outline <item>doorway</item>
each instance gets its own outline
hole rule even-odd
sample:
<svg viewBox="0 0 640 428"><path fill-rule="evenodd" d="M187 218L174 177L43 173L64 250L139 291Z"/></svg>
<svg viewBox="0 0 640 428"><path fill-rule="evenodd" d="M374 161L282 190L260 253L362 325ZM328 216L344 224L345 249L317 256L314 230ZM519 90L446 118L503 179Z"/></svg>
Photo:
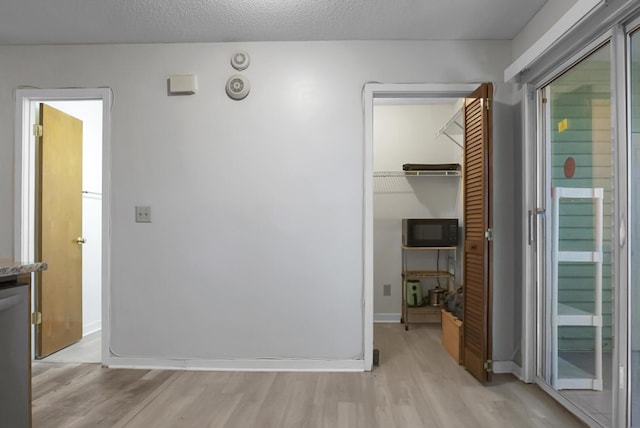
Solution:
<svg viewBox="0 0 640 428"><path fill-rule="evenodd" d="M105 339L108 335L108 315L103 308L108 307L105 300L106 282L105 261L108 261L108 230L104 214L108 209L108 195L105 195L108 159L104 155L108 150L110 91L106 89L44 90L17 90L17 123L21 124L16 136L16 248L15 254L24 260L33 260L35 256L37 233L35 224L37 204L36 193L36 137L31 131L36 123L41 103L81 120L83 129L82 160L82 238L86 241L82 247L82 340L58 353L52 354L51 360L66 362L105 362ZM81 348L82 352L78 354L73 348ZM35 343L32 338L32 349L35 349Z"/></svg>
<svg viewBox="0 0 640 428"><path fill-rule="evenodd" d="M374 99L374 189L374 313L376 322L401 322L401 308L403 301L401 242L401 224L403 218L449 218L462 220L462 192L460 170L423 171L413 175L403 172L403 164L463 164L462 139L462 99L450 98L435 98L413 99ZM419 279L421 300L411 307L415 320L426 319L437 322L440 318L439 308L425 303L429 290L435 286L453 292L461 283L460 249L453 251L408 251L405 258L409 269L436 270L451 272L452 277L427 277Z"/></svg>
<svg viewBox="0 0 640 428"><path fill-rule="evenodd" d="M405 317L404 290L406 280L391 279L395 270L396 278L405 270L405 259L402 260L403 269L384 269L386 275L381 284L373 284L380 281L380 271L376 279L375 266L376 253L380 247L391 252L388 258L398 260L398 254L405 253L401 249L400 217L444 217L462 217L463 207L460 180L455 181L451 180L452 175L441 177L453 184L455 192L426 192L446 198L453 195L453 199L444 206L431 201L436 204L429 209L417 198L418 194L424 197L424 192L414 191L421 186L435 184L424 181L409 182L404 171L402 163L413 163L401 158L407 154L393 152L393 143L390 155L385 157L392 159L388 164L375 155L374 134L381 121L381 116L374 118L376 105L393 104L395 99L415 104L420 98L430 100L430 104L449 103L449 108L447 114L449 121L443 120L444 127L454 120L456 113L454 107L456 99L466 98L463 117L469 118L472 110L479 106L478 110L479 116L474 115L474 125L470 127L461 126L463 130L473 129L474 136L482 148L489 147L491 126L489 100L493 95L491 84L478 86L474 85L389 85L373 84L364 87L365 124L365 192L364 217L365 231L365 336L365 368L370 370L373 353L373 327L374 315L372 309L374 298L374 290L378 289L377 295L391 297L391 289L393 282L400 283L400 287L396 285L396 296L400 294L403 308L402 312ZM479 272L475 269L479 282L479 294L483 295L483 300L478 302L477 314L485 314L479 317L478 331L483 332L481 336L475 335L472 341L463 340L463 347L471 351L468 355L474 357L473 362L481 361L478 371L475 364L464 364L478 380L485 381L490 379L488 361L491 357L490 325L489 310L492 304L488 301L490 294L487 289L482 293L482 287L490 287L488 271ZM480 171L471 171L481 179L481 183L476 184L474 188L489 192L491 172L486 160L491 158L491 151L473 153L474 159L480 160L479 165L484 165ZM418 208L415 214L404 212L394 212L392 216L399 217L386 219L387 215L380 215L386 210L390 212L389 207L397 208L398 193L404 193L409 201ZM379 232L385 230L386 238L391 243L382 245L374 242L380 238L375 233L376 228ZM394 201L383 203L380 194L385 192L385 188ZM481 197L477 202L485 208L491 205ZM397 321L398 315L392 313L386 317L388 321ZM486 238L488 247L492 236L481 233L482 239ZM448 136L454 146L465 147L452 138ZM420 158L426 160L430 156L418 151ZM456 158L449 156L438 161L446 160L450 162ZM475 340L483 346L470 348L466 345L476 345ZM484 222L491 216L481 217L475 216ZM457 257L453 255L454 272ZM426 163L435 162L433 155ZM438 317L439 313L429 314L424 315ZM377 168L389 168L389 171L378 170ZM435 264L439 263L440 258L437 254ZM443 149L435 153L445 153L447 149ZM488 261L490 252L486 252L486 256ZM394 190L393 186L398 186L399 190ZM468 150L463 156L469 156ZM387 182L391 180L390 188ZM451 264L451 259L446 262ZM456 288L454 283L451 288ZM467 357L466 362L471 361ZM466 190L469 194L473 192ZM465 140L470 136L466 135Z"/></svg>

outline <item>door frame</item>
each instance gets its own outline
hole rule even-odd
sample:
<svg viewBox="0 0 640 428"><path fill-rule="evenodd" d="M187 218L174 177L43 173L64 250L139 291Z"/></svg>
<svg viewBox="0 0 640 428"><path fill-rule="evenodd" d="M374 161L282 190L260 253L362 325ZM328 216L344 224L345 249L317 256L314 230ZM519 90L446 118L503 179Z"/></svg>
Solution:
<svg viewBox="0 0 640 428"><path fill-rule="evenodd" d="M14 161L14 258L20 260L29 260L34 258L34 243L35 165L31 162L36 142L31 127L34 121L32 105L36 102L98 100L102 101L102 223L101 229L102 241L102 272L101 277L102 299L102 311L101 364L107 365L110 334L109 292L110 288L110 250L111 246L110 235L110 164L111 142L111 108L113 96L111 88L79 88L77 89L17 89L15 96L15 138Z"/></svg>
<svg viewBox="0 0 640 428"><path fill-rule="evenodd" d="M364 370L368 371L372 369L373 358L374 298L374 285L373 220L374 216L373 205L374 196L373 191L373 172L373 120L374 102L376 98L404 98L408 99L423 98L464 98L473 92L480 84L398 84L366 83L362 91L364 116L363 179L364 196L363 205L363 285L364 317L363 330Z"/></svg>

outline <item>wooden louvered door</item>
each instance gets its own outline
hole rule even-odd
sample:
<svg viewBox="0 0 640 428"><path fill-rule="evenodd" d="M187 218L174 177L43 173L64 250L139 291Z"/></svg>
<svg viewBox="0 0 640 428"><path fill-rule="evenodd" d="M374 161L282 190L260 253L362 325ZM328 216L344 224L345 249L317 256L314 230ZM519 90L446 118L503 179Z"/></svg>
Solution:
<svg viewBox="0 0 640 428"><path fill-rule="evenodd" d="M490 265L492 224L491 219L491 149L492 131L491 108L493 89L492 84L484 83L465 100L464 109L464 248L463 266L464 280L464 294L463 363L466 369L481 382L491 381L490 363L491 359L491 277Z"/></svg>

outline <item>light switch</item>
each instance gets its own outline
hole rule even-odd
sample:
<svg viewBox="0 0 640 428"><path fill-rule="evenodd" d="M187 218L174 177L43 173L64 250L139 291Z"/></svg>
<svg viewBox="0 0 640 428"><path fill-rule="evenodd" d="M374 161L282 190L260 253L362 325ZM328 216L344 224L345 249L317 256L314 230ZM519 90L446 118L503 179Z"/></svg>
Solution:
<svg viewBox="0 0 640 428"><path fill-rule="evenodd" d="M135 209L136 222L139 223L151 223L151 210L150 206L136 206Z"/></svg>

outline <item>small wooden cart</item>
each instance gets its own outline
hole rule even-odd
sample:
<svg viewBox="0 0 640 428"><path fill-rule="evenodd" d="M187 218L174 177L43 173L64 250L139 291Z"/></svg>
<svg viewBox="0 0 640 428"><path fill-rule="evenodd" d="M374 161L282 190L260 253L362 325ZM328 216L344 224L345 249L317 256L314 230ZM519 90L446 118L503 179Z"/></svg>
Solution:
<svg viewBox="0 0 640 428"><path fill-rule="evenodd" d="M431 306L427 304L423 306L409 306L407 300L407 281L416 280L432 280L445 279L446 284L445 289L451 292L454 288L455 282L455 274L456 246L446 247L416 247L402 246L402 320L406 331L409 327L409 323L437 323L441 321L440 306ZM407 254L410 251L446 251L449 253L448 258L447 269L417 270L408 269Z"/></svg>

